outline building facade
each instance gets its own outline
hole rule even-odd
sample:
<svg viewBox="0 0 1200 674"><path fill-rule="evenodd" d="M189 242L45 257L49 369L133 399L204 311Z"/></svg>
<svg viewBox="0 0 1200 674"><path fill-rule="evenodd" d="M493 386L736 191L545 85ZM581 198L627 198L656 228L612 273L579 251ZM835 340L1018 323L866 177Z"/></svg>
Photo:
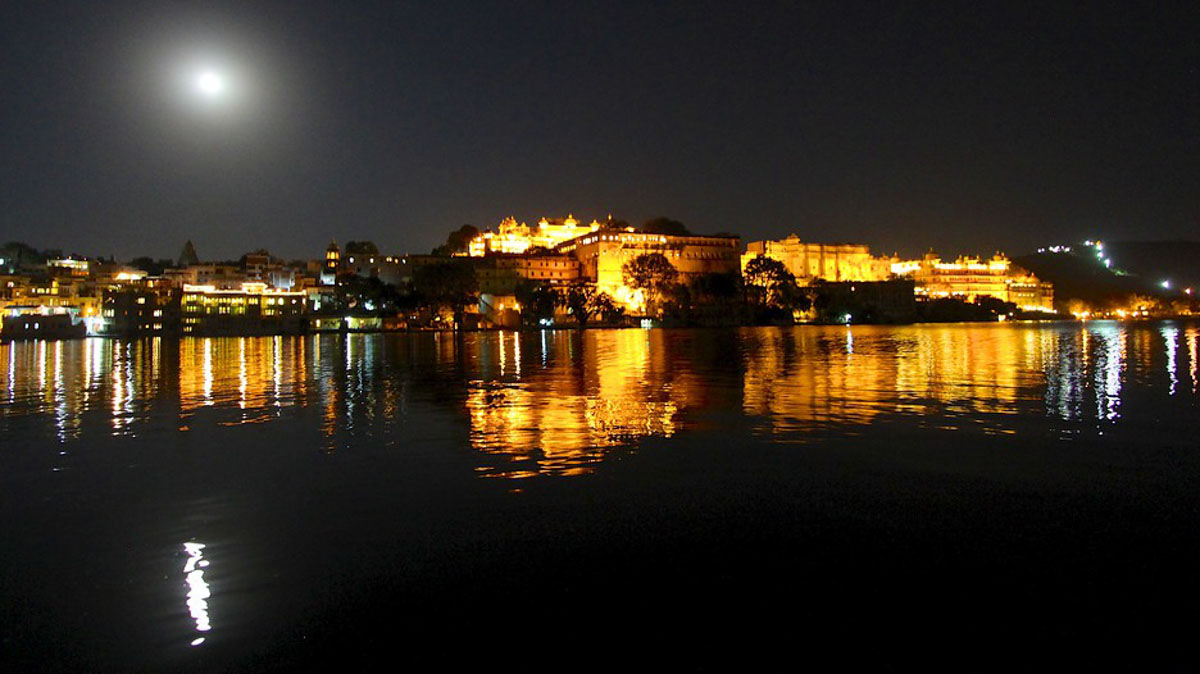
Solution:
<svg viewBox="0 0 1200 674"><path fill-rule="evenodd" d="M185 285L182 290L181 312L182 318L182 331L184 335L240 335L298 333L305 329L306 295L305 291L288 291L269 288L266 284L247 282L237 289L223 289L210 285Z"/></svg>
<svg viewBox="0 0 1200 674"><path fill-rule="evenodd" d="M987 260L976 257L960 257L952 262L944 261L932 250L919 260L899 261L893 264L892 270L896 275L913 278L917 299L955 298L974 303L978 297L989 297L1012 303L1024 311L1053 312L1053 285L1042 281L1031 273L1013 265L1007 257L999 253Z"/></svg>
<svg viewBox="0 0 1200 674"><path fill-rule="evenodd" d="M752 260L760 255L777 260L782 263L801 285L807 285L818 279L833 282L848 281L885 281L891 276L893 259L873 256L867 245L843 243L833 244L803 242L794 234L782 240L749 242L742 258L742 270Z"/></svg>
<svg viewBox="0 0 1200 674"><path fill-rule="evenodd" d="M165 281L148 280L140 283L107 289L103 294L101 318L96 330L99 334L128 336L145 335L178 334L180 327L180 291Z"/></svg>
<svg viewBox="0 0 1200 674"><path fill-rule="evenodd" d="M580 278L580 264L574 257L562 254L546 254L544 255L492 255L479 260L474 266L481 293L504 296L513 295L518 284L525 280L553 284L569 283Z"/></svg>
<svg viewBox="0 0 1200 674"><path fill-rule="evenodd" d="M473 257L481 257L492 253L511 254L523 254L534 248L550 250L562 243L599 230L603 224L597 221L584 225L569 215L565 219L543 217L534 227L518 222L511 216L502 221L495 232L488 230L481 233L469 242L467 254Z"/></svg>
<svg viewBox="0 0 1200 674"><path fill-rule="evenodd" d="M658 253L664 255L679 274L682 283L704 274L738 273L741 248L740 238L735 236L680 236L647 233L628 228L623 230L600 230L556 246L556 252L568 254L575 258L579 265L579 277L596 284L598 289L630 308L637 308L642 302L639 293L626 286L623 269L625 264L643 254Z"/></svg>

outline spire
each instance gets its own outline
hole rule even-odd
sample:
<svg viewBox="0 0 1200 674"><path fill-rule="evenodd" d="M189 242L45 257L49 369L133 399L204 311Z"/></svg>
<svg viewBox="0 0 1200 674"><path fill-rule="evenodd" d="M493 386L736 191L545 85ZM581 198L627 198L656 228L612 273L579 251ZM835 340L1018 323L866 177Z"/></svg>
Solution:
<svg viewBox="0 0 1200 674"><path fill-rule="evenodd" d="M177 261L177 266L182 268L200 264L194 245L191 240L187 240L183 248Z"/></svg>

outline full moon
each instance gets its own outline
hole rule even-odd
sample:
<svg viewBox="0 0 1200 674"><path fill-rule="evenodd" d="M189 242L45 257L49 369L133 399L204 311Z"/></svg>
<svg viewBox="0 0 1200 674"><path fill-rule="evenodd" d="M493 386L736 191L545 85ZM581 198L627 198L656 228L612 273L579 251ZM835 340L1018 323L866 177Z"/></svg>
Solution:
<svg viewBox="0 0 1200 674"><path fill-rule="evenodd" d="M204 71L199 74L195 80L196 87L204 96L215 97L221 94L225 89L225 81L219 74L213 71Z"/></svg>

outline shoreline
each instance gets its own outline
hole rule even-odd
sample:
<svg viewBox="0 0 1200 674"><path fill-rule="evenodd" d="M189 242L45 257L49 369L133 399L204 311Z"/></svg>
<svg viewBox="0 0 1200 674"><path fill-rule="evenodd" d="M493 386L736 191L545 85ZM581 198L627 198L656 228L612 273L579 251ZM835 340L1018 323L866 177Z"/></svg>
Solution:
<svg viewBox="0 0 1200 674"><path fill-rule="evenodd" d="M583 327L570 325L546 327L524 326L517 328L498 327L449 329L431 328L393 329L314 330L298 331L197 334L161 333L73 335L64 336L0 338L0 344L46 341L70 341L92 339L134 340L154 337L178 340L198 338L303 336L340 335L447 333L462 334L505 332L525 333L546 332L585 332L591 330L701 330L755 328L783 328L844 326L851 327L899 327L953 325L1018 324L1022 325L1071 323L1083 325L1101 322L1133 325L1173 321L1197 321L1200 316L1181 315L1166 317L1149 317L1133 319L1084 319L1061 317L1041 319L1016 319L1000 321L932 321L901 323L807 323L756 325L748 324L708 325L624 325L600 324Z"/></svg>

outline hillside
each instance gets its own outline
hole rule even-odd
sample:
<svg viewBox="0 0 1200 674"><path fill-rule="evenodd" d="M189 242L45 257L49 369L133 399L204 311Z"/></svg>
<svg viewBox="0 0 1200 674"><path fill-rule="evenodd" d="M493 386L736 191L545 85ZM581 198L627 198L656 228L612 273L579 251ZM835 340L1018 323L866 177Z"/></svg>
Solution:
<svg viewBox="0 0 1200 674"><path fill-rule="evenodd" d="M1182 241L1157 242L1126 241L1072 246L1069 252L1048 250L1015 258L1014 262L1055 285L1056 304L1062 305L1073 298L1098 306L1122 303L1132 294L1148 295L1164 299L1181 299L1187 297L1182 289L1200 287L1200 242ZM1105 266L1104 259L1109 259L1109 267ZM1163 281L1167 281L1170 287L1163 287Z"/></svg>

